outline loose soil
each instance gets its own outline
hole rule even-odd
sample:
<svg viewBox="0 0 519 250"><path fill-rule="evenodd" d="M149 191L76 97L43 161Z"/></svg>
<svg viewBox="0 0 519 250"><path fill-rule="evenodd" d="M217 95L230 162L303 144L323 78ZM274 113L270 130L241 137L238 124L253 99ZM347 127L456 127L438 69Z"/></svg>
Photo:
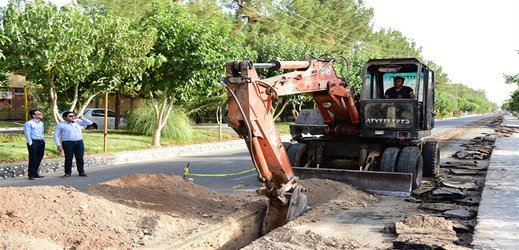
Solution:
<svg viewBox="0 0 519 250"><path fill-rule="evenodd" d="M223 240L213 239L207 242L192 240L196 235L219 229L234 223L237 219L252 214L262 214L266 207L266 198L251 192L245 192L233 195L222 195L174 175L165 174L161 175L135 174L126 176L80 190L65 186L49 187L0 188L0 195L10 202L0 203L0 247L6 249L98 249L107 248L124 249L133 248L164 249L168 248L201 249L225 248L225 236L221 236ZM308 196L313 197L308 205L313 209L305 216L305 220L313 220L342 209L343 205L363 203L370 200L370 195L344 184L328 180L309 179L302 182L308 191ZM232 246L244 246L255 239L244 237L245 242L235 242ZM336 201L337 196L345 198Z"/></svg>
<svg viewBox="0 0 519 250"><path fill-rule="evenodd" d="M488 163L488 158L479 160L453 158L452 153L465 147L475 137L492 129L474 130L466 128L463 135L442 141L442 166L440 178L426 178L423 187L408 198L387 197L369 194L345 184L329 180L317 179L300 180L307 191L310 210L304 215L260 238L258 223L266 208L266 199L253 192L244 192L228 195L220 194L174 175L164 174L159 175L137 174L126 176L80 190L65 186L41 186L17 188L0 188L0 194L7 202L0 204L0 248L5 249L234 249L238 248L251 249L381 249L396 248L419 249L465 249L470 247L479 198L484 180L484 172ZM434 196L434 191L442 187L441 183L459 183L465 177L476 186L453 188L464 193L463 197ZM451 170L460 168L466 165L481 172L477 176L454 175Z"/></svg>

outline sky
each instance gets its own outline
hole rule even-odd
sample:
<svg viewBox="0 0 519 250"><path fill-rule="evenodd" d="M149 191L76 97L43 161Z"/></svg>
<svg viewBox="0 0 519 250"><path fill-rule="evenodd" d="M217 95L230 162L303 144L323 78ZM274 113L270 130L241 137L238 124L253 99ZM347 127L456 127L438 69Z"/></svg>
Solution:
<svg viewBox="0 0 519 250"><path fill-rule="evenodd" d="M473 89L485 91L488 99L496 104L501 105L503 101L510 98L510 93L519 87L515 84L506 84L502 74L512 75L519 74L519 0L494 0L490 1L460 0L364 0L365 6L374 8L374 27L376 31L382 28L398 30L406 37L412 39L422 50L422 56L440 66L453 83L461 83Z"/></svg>
<svg viewBox="0 0 519 250"><path fill-rule="evenodd" d="M373 24L376 31L382 28L390 28L400 31L406 37L413 40L422 50L422 56L438 65L442 66L443 72L447 74L452 83L460 83L477 90L484 90L489 100L499 105L505 100L510 98L510 93L519 87L514 84L505 84L503 74L514 75L519 73L519 0L374 0L364 0L365 6L374 8L374 19ZM61 5L71 2L70 0L51 0L54 4ZM0 6L5 6L8 0L0 0Z"/></svg>

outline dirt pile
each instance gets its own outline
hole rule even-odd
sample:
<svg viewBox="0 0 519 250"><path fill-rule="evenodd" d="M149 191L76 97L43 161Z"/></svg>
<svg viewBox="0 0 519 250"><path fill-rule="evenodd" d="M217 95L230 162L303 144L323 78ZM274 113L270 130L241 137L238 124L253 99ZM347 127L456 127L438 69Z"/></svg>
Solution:
<svg viewBox="0 0 519 250"><path fill-rule="evenodd" d="M207 249L224 248L230 249L246 245L259 236L259 229L256 235L245 228L228 229L239 220L254 215L260 218L265 209L266 199L251 192L244 192L233 195L223 195L185 180L178 176L166 174L162 175L136 174L126 176L92 186L82 191L63 186L51 187L0 188L0 195L11 202L0 204L0 248L9 249L93 249L112 248L116 249L143 248ZM310 179L302 182L308 191L311 209L305 217L292 223L297 223L317 219L324 214L330 214L347 206L362 203L370 199L370 196L347 185L327 180ZM238 239L234 238L232 230L251 236ZM286 237L291 233L286 231L286 235L277 237ZM251 223L260 224L256 221Z"/></svg>
<svg viewBox="0 0 519 250"><path fill-rule="evenodd" d="M62 248L89 249L112 248L122 249L173 245L177 241L183 241L190 235L212 228L216 224L221 224L229 220L228 216L232 213L234 217L262 210L265 204L261 197L251 194L228 196L219 195L213 191L184 180L176 175L158 175L138 174L127 176L93 186L82 192L70 187L59 186L55 187L0 188L0 195L10 202L0 204L0 243L0 248L15 249L23 248L38 249L51 249Z"/></svg>

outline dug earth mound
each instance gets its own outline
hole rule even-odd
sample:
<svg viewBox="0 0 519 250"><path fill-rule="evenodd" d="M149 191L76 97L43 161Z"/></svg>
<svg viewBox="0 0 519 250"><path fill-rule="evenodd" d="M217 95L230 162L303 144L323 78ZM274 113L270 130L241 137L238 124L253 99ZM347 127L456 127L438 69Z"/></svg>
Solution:
<svg viewBox="0 0 519 250"><path fill-rule="evenodd" d="M185 180L178 176L169 174L154 175L146 174L135 174L126 176L80 190L64 186L41 186L14 188L0 188L0 195L5 199L0 206L0 248L7 249L204 249L235 249L247 246L254 248L252 242L260 237L260 228L268 200L251 190L229 195L218 194L214 191ZM317 221L324 216L334 214L349 207L362 207L376 198L343 183L319 179L308 179L300 182L307 190L310 210L303 216L289 223L291 226ZM297 236L291 228L278 228L274 237L288 240L293 239L306 246L335 246L341 248L355 247L357 243L331 240L320 236L309 237L310 234ZM280 250L283 246L279 243L274 243Z"/></svg>

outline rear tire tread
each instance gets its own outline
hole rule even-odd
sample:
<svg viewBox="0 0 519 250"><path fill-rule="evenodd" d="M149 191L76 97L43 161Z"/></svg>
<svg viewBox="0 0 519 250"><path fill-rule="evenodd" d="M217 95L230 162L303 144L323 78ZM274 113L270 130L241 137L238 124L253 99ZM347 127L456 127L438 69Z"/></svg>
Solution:
<svg viewBox="0 0 519 250"><path fill-rule="evenodd" d="M398 157L400 152L400 148L394 147L389 147L384 150L380 162L380 171L387 172L395 172L396 166L398 161Z"/></svg>
<svg viewBox="0 0 519 250"><path fill-rule="evenodd" d="M440 162L440 154L438 142L433 140L429 140L431 141L426 141L423 146L422 152L424 163L424 167L423 172L424 170L424 176L429 177L435 177L439 174L440 170L439 164Z"/></svg>
<svg viewBox="0 0 519 250"><path fill-rule="evenodd" d="M417 147L412 146L408 146L403 148L400 154L397 166L397 172L406 173L412 173L412 188L413 190L420 187L422 179L423 171L423 160L420 149Z"/></svg>
<svg viewBox="0 0 519 250"><path fill-rule="evenodd" d="M302 143L296 143L291 145L287 151L287 153L290 163L293 167L303 167L307 161L307 157L305 157L305 156L307 149L307 145Z"/></svg>

